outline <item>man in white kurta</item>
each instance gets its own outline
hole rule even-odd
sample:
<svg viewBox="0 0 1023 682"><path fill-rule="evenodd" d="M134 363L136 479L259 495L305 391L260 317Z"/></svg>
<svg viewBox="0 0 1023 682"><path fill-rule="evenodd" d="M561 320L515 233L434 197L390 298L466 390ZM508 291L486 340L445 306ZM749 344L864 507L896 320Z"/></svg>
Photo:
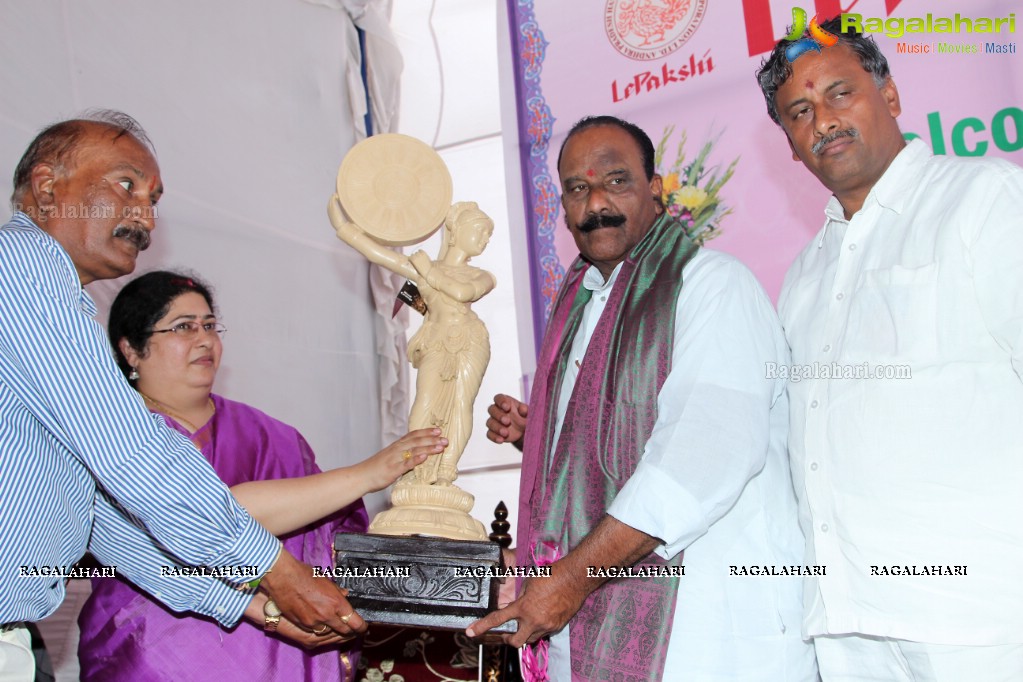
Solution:
<svg viewBox="0 0 1023 682"><path fill-rule="evenodd" d="M611 517L666 542L654 550L666 559L684 551L685 576L680 580L664 672L666 679L714 682L720 680L777 682L815 679L814 656L800 635L801 591L800 576L763 575L765 565L777 573L802 564L803 539L798 527L786 452L788 409L783 378L766 379L767 368L787 366L789 354L772 304L751 272L733 257L702 248L683 270L683 287L676 307L672 367L658 396L658 418L637 470L607 510ZM582 285L594 290L572 348L571 359L581 361L618 271L606 282L592 265ZM550 668L552 680L570 680L569 625L551 638ZM558 411L559 427L573 388L578 366L569 362Z"/></svg>
<svg viewBox="0 0 1023 682"><path fill-rule="evenodd" d="M778 308L792 352L790 458L807 544L807 561L827 565L826 575L807 579L804 634L814 636L824 680L1006 680L1023 678L1023 584L1017 572L1023 561L1023 216L1023 169L1002 160L935 157L919 139L905 145L894 118L899 114L898 94L872 41L845 36L839 46L795 59L771 103L796 155L834 194L825 211L825 226L799 256L786 277ZM870 55L863 64L846 39ZM770 85L770 61L760 79Z"/></svg>
<svg viewBox="0 0 1023 682"><path fill-rule="evenodd" d="M769 681L817 679L813 652L799 634L801 581L803 540L799 531L785 448L787 413L784 379L767 377L768 368L787 366L788 352L772 305L751 273L734 258L700 249L681 270L683 284L675 307L670 369L657 395L657 417L637 468L606 511L612 521L654 541L648 546L665 559L684 551L685 574L680 580L663 669L663 679ZM562 176L565 191L571 194L575 178L593 178L588 211L575 215L566 200L567 219L571 222L607 209L598 186L608 182L612 214L630 214L627 201L615 194L621 168L640 164L637 146L610 121L575 129L566 142ZM572 342L560 391L553 442L557 443L584 356L622 267L617 252L577 238L581 253L591 263L580 285L592 291ZM494 617L518 617L520 640L552 632L547 671L552 680L582 679L577 666L573 675L569 638L572 614L555 613L551 622L544 592L570 592L572 579L555 576L526 585L525 596ZM497 396L488 426L493 441L517 440L524 426L525 405L507 396ZM586 538L602 566L619 562L619 546L603 540L599 527ZM582 148L626 150L627 161L590 159L577 165L576 139ZM569 549L565 562L587 548Z"/></svg>

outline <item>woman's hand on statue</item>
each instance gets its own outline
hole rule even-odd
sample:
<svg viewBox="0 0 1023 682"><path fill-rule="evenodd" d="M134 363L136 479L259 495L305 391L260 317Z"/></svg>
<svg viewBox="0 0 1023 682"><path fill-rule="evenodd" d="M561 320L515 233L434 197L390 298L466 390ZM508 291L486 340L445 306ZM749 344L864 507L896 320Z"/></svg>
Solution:
<svg viewBox="0 0 1023 682"><path fill-rule="evenodd" d="M367 492L379 491L395 482L398 478L426 460L428 456L442 453L448 442L437 427L412 431L366 460L356 465Z"/></svg>
<svg viewBox="0 0 1023 682"><path fill-rule="evenodd" d="M499 444L509 442L521 451L522 447L522 440L528 417L528 405L516 399L504 394L497 394L494 399L494 403L488 408L487 437L491 441Z"/></svg>

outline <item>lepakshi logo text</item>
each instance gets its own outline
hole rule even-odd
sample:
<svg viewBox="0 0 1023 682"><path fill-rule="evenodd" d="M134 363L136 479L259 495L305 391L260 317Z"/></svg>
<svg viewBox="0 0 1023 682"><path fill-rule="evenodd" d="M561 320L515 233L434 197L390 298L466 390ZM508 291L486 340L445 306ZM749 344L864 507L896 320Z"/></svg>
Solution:
<svg viewBox="0 0 1023 682"><path fill-rule="evenodd" d="M676 87L695 77L710 73L715 69L709 48L704 55L698 60L693 52L687 60L681 60L677 63L673 60L667 60L658 68L638 73L621 83L616 78L611 85L613 102L620 102L632 97L659 90L664 87Z"/></svg>

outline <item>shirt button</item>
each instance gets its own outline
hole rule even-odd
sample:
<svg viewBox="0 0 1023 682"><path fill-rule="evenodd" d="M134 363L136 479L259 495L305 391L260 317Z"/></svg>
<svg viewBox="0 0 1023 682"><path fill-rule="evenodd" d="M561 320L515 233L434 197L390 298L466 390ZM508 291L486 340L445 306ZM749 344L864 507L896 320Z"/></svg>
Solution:
<svg viewBox="0 0 1023 682"><path fill-rule="evenodd" d="M829 345L825 345L822 350L824 351L822 352L829 352L831 348L831 346Z"/></svg>
<svg viewBox="0 0 1023 682"><path fill-rule="evenodd" d="M606 296L601 296L600 299L601 302L606 302L607 299Z"/></svg>
<svg viewBox="0 0 1023 682"><path fill-rule="evenodd" d="M817 408L819 404L817 400L813 400L810 405L811 408Z"/></svg>
<svg viewBox="0 0 1023 682"><path fill-rule="evenodd" d="M818 465L815 461L814 463L811 463L810 466L811 471L817 471L818 469Z"/></svg>
<svg viewBox="0 0 1023 682"><path fill-rule="evenodd" d="M225 608L221 606L215 609L215 613L219 614L223 614L225 612Z"/></svg>
<svg viewBox="0 0 1023 682"><path fill-rule="evenodd" d="M825 533L829 532L829 525L826 523L822 523L820 527L821 531Z"/></svg>
<svg viewBox="0 0 1023 682"><path fill-rule="evenodd" d="M857 248L855 243L848 245L848 249L851 251L855 251L856 249Z"/></svg>
<svg viewBox="0 0 1023 682"><path fill-rule="evenodd" d="M841 300L844 298L844 294L840 292L836 295L836 300Z"/></svg>

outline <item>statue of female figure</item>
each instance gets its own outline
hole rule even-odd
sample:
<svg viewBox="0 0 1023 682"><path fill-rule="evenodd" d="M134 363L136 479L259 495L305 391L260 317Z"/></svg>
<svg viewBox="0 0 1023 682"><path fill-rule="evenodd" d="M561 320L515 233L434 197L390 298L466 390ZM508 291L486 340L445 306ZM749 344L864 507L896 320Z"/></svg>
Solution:
<svg viewBox="0 0 1023 682"><path fill-rule="evenodd" d="M497 282L492 274L467 263L471 258L482 253L493 232L493 221L473 202L459 202L451 205L444 222L444 240L437 259L433 260L421 249L407 256L380 244L360 226L347 220L335 195L329 205L329 214L338 236L373 262L415 282L427 306L424 322L409 344L408 354L411 364L417 369L416 392L409 419L409 429L438 426L450 443L447 448L403 476L396 485L427 484L450 486L457 476L457 464L472 431L472 408L490 357L489 334L470 306L493 289Z"/></svg>

